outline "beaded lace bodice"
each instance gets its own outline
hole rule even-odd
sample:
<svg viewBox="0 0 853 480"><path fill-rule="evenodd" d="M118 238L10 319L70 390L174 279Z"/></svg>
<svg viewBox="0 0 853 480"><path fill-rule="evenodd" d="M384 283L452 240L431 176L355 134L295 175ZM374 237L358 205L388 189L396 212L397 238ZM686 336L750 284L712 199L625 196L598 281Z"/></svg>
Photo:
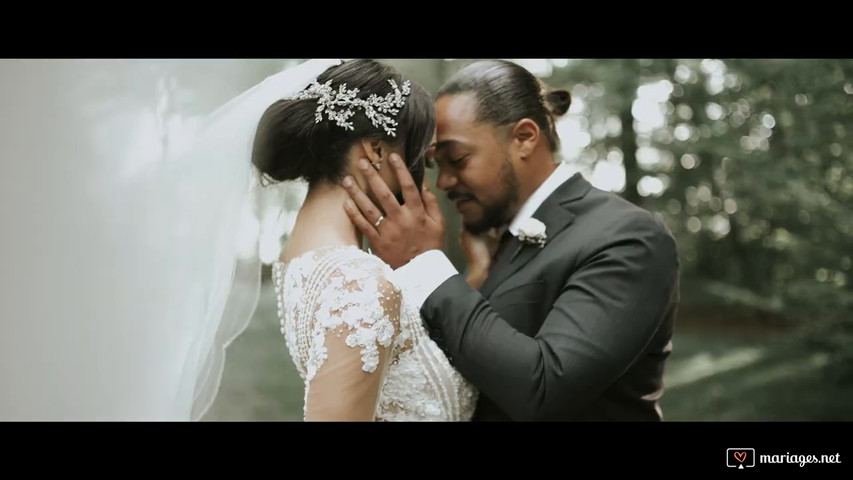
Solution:
<svg viewBox="0 0 853 480"><path fill-rule="evenodd" d="M389 266L380 259L353 246L316 249L286 262L275 262L273 269L281 328L288 350L305 384L305 418L351 418L358 410L378 421L470 421L476 402L476 391L454 370L441 350L429 337L424 327L417 307L406 303L406 295L391 283Z"/></svg>

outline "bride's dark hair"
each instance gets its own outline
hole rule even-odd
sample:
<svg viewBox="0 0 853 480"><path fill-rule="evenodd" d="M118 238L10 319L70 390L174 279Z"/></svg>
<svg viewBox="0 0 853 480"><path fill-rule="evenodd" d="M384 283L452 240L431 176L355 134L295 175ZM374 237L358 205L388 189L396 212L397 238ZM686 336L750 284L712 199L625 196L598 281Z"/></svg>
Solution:
<svg viewBox="0 0 853 480"><path fill-rule="evenodd" d="M392 117L397 121L396 136L390 136L383 129L375 127L359 108L348 121L352 122L353 130L343 129L324 115L320 122L315 122L315 115L318 105L318 99L285 99L277 101L266 110L259 121L252 152L252 161L265 181L281 181L304 179L312 185L322 181L339 182L347 172L347 155L354 142L361 139L379 139L396 146L404 142L404 158L415 181L419 186L424 174L423 156L432 139L435 125L434 105L430 95L421 87L412 82L410 92L403 107L397 115ZM407 79L391 67L369 59L356 59L329 68L316 79L321 86L331 79L331 86L335 91L344 83L348 90L359 89L358 97L365 99L374 94L382 98L393 90L388 80L394 80L400 89Z"/></svg>

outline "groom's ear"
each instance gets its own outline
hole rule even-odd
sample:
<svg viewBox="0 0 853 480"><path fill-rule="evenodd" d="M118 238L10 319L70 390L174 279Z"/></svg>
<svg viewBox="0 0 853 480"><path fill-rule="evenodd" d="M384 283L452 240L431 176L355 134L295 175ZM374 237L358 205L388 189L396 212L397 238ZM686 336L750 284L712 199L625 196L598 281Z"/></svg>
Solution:
<svg viewBox="0 0 853 480"><path fill-rule="evenodd" d="M524 118L516 123L512 131L511 138L512 144L516 147L519 158L529 158L535 150L540 138L541 132L536 122L528 118Z"/></svg>

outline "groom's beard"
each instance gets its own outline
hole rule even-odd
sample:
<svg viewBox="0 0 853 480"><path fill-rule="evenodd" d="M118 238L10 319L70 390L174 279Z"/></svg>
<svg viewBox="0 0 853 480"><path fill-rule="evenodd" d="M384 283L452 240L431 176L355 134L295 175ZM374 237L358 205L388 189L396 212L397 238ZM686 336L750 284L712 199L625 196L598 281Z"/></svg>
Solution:
<svg viewBox="0 0 853 480"><path fill-rule="evenodd" d="M458 198L469 198L480 204L482 208L482 214L480 218L469 223L463 219L463 227L469 232L475 235L479 235L493 228L500 228L510 222L511 209L513 205L517 204L519 183L510 163L505 158L500 173L500 184L502 188L497 200L487 205L472 195L461 194L451 191L447 197L452 201Z"/></svg>

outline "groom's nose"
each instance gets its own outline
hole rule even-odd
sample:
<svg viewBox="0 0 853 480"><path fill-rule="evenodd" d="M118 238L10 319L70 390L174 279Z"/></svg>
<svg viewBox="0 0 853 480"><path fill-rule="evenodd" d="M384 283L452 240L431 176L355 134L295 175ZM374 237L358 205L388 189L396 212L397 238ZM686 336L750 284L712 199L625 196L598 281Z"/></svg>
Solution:
<svg viewBox="0 0 853 480"><path fill-rule="evenodd" d="M440 169L436 185L438 188L444 191L448 191L453 188L458 184L458 180L456 176L450 173L450 169Z"/></svg>

